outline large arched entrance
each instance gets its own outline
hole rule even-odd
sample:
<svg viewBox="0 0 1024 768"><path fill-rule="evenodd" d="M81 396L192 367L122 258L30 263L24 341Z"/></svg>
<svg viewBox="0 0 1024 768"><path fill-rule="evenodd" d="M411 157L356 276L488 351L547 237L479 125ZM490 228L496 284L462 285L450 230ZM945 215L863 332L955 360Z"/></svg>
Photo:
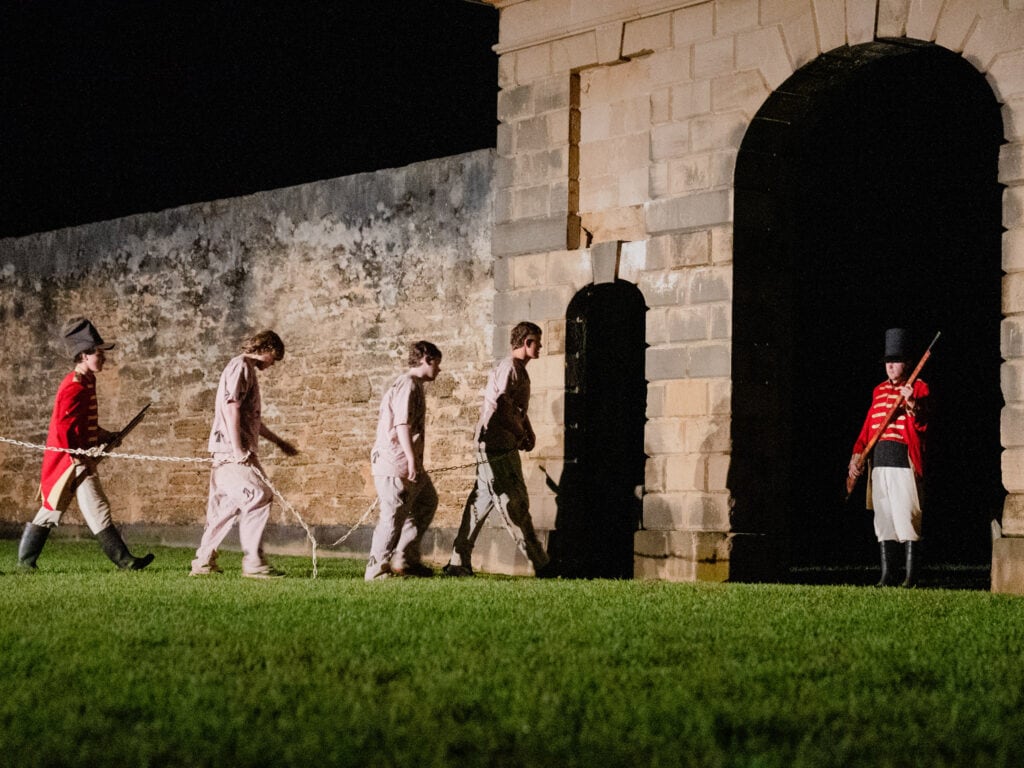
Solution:
<svg viewBox="0 0 1024 768"><path fill-rule="evenodd" d="M874 563L878 552L861 491L846 502L842 490L845 468L874 384L882 380L882 339L886 327L903 326L915 331L921 352L938 330L943 335L922 375L934 389L924 535L930 562L988 563L990 522L1001 511L999 346L1001 201L996 169L1003 128L998 105L984 77L961 57L935 45L899 39L832 51L799 70L769 98L749 127L738 156L735 181L733 400L733 464L729 483L735 500L734 531L779 535L778 562L806 566Z"/></svg>

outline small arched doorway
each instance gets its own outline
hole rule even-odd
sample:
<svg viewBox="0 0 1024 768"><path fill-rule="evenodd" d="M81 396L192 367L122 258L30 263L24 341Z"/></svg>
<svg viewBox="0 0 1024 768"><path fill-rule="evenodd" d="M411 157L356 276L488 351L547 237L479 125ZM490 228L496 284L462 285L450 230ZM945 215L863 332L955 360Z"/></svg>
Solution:
<svg viewBox="0 0 1024 768"><path fill-rule="evenodd" d="M646 418L645 340L647 307L638 286L618 279L611 282L588 285L577 293L567 308L565 351L565 467L555 488L558 507L555 529L550 534L549 552L560 576L590 578L632 578L634 569L634 536L642 517L642 499L638 490L643 487L645 470L644 429Z"/></svg>
<svg viewBox="0 0 1024 768"><path fill-rule="evenodd" d="M842 489L845 469L873 387L885 376L880 362L884 329L901 325L917 333L920 353L938 330L943 336L921 377L932 385L936 410L930 429L924 536L930 562L980 563L989 561L989 525L1001 511L999 343L1001 202L996 168L1003 129L998 105L984 77L958 55L932 44L904 40L879 42L829 52L798 71L769 98L750 125L738 155L735 182L733 390L733 454L730 486L735 500L734 531L783 535L777 561L802 566L874 563L878 556L869 514L864 510L863 489L846 503Z"/></svg>

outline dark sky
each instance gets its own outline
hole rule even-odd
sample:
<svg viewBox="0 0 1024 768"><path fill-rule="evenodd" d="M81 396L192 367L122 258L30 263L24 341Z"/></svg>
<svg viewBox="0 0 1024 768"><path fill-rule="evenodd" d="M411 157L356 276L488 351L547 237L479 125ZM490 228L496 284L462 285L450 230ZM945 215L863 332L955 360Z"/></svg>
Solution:
<svg viewBox="0 0 1024 768"><path fill-rule="evenodd" d="M379 169L495 146L497 58L491 48L497 41L498 13L493 7L459 0L151 0L115 2L108 0L0 0L0 236L12 236Z"/></svg>

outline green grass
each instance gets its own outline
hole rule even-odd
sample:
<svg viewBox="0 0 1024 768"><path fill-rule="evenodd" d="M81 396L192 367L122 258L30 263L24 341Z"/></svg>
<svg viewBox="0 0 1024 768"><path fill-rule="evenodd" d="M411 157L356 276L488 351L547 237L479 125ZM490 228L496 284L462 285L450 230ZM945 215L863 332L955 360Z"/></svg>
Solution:
<svg viewBox="0 0 1024 768"><path fill-rule="evenodd" d="M735 766L1018 766L1024 757L1024 599L978 592L840 587L544 581L500 577L362 583L362 561L320 559L320 578L311 580L309 559L273 558L291 577L270 583L239 578L240 555L222 555L227 575L203 579L186 577L191 551L160 549L153 567L141 573L117 573L92 543L48 542L36 575L14 573L16 541L0 544L0 765L159 766Z"/></svg>

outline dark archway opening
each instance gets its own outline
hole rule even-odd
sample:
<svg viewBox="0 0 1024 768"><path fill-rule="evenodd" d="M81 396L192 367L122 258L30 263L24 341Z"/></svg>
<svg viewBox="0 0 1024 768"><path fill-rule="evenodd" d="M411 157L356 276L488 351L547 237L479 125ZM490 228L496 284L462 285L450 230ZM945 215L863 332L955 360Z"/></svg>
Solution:
<svg viewBox="0 0 1024 768"><path fill-rule="evenodd" d="M775 576L799 568L874 565L878 558L870 513L865 510L863 485L845 502L842 484L853 441L864 417L872 387L885 377L880 361L884 329L901 325L916 333L921 353L938 330L943 336L921 376L932 386L934 405L928 445L924 537L928 562L983 565L990 563L990 522L1001 515L1000 435L1001 193L996 172L1003 128L998 104L983 76L958 55L931 44L902 40L838 49L805 66L767 100L748 130L737 160L734 269L733 428L734 451L730 485L735 501L733 531L775 536Z"/></svg>
<svg viewBox="0 0 1024 768"><path fill-rule="evenodd" d="M618 281L586 286L571 300L566 316L565 439L565 465L557 485L551 481L558 505L555 529L550 533L549 550L557 574L577 578L633 578L634 536L642 518L642 500L638 491L644 484L644 428L646 417L645 341L647 308L640 290L630 282Z"/></svg>

